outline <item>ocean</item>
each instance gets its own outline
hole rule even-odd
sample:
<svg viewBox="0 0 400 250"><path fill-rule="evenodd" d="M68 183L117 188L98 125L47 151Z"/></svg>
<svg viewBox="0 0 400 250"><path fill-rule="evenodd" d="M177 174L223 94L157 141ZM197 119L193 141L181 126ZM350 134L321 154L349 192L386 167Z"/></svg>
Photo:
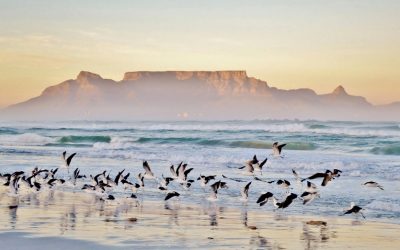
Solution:
<svg viewBox="0 0 400 250"><path fill-rule="evenodd" d="M400 124L389 122L363 122L264 120L254 121L231 121L127 122L82 121L60 122L4 122L0 124L0 173L22 170L30 170L35 167L44 168L55 168L62 165L61 154L65 150L69 153L78 152L71 164L72 169L79 168L82 174L93 174L108 170L113 176L123 169L131 174L130 180L135 181L134 176L143 171L142 161L147 160L158 177L170 175L169 167L184 162L195 169L189 174L189 179L196 179L201 174L208 175L217 174L218 178L227 182L230 189L220 190L218 204L222 206L243 208L271 213L275 213L271 202L261 208L255 202L260 194L268 191L274 193L277 198L283 198L286 192L274 183L270 184L254 180L252 176L243 176L238 168L255 155L261 160L268 157L267 163L262 174L257 176L266 180L286 179L291 182L292 192L301 195L303 188L295 180L291 170L294 169L303 177L334 168L344 171L340 177L332 181L325 187L320 187L320 197L304 207L298 198L290 207L278 213L313 215L334 217L343 214L343 209L353 202L364 208L367 220L382 221L400 224ZM177 183L170 188L182 193L180 202L185 202L203 205L208 203L207 199L209 191L195 182L189 191L184 191ZM287 144L283 151L283 158L272 156L271 146L274 141ZM239 199L241 189L248 181L252 181L249 194L249 201L245 206ZM158 192L147 192L142 194L141 200L161 200L165 195ZM362 186L366 181L375 181L383 186L384 190ZM147 188L156 190L157 185L150 180L145 180ZM247 182L237 182L222 178L222 174L232 178L238 178ZM58 176L68 179L68 173L61 169ZM115 196L123 196L122 191L115 191ZM320 185L321 179L312 182Z"/></svg>

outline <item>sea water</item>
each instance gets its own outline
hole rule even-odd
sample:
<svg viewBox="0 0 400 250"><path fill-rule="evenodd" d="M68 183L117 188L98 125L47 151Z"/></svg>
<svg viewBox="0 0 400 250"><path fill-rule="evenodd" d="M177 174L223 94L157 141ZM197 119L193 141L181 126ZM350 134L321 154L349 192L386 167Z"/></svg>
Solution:
<svg viewBox="0 0 400 250"><path fill-rule="evenodd" d="M303 178L328 169L339 169L343 171L342 175L329 183L326 187L321 187L321 179L313 180L319 187L320 197L304 207L298 198L284 213L326 216L340 216L352 201L365 209L364 214L369 220L375 220L400 223L400 124L391 122L380 123L370 122L342 122L257 120L255 121L229 121L125 122L109 121L31 122L0 123L0 173L22 170L29 171L35 167L44 168L57 168L63 164L61 157L62 152L77 153L71 164L71 169L79 168L82 174L95 174L107 170L114 176L123 169L131 174L130 181L136 182L135 176L143 171L142 161L147 160L156 176L170 176L170 165L176 166L182 161L194 169L189 175L189 179L196 179L200 175L217 175L217 178L227 182L230 189L219 190L219 205L263 211L274 214L272 202L260 208L256 202L260 194L268 191L273 193L279 199L284 199L287 192L293 192L300 196L304 189L301 183L297 183L292 173L292 168ZM292 189L284 190L276 185L254 180L253 176L243 176L238 168L251 158L256 154L259 160L269 158L261 173L255 173L258 177L269 181L283 179L290 181ZM182 189L179 184L172 183L169 188L181 193L181 201L203 205L208 203L209 188L202 188L196 181L188 191ZM162 200L165 194L156 191L157 185L155 181L145 180L147 189L154 191L138 193L142 200ZM274 141L288 144L284 147L282 157L273 157L271 147ZM241 188L251 181L248 204L239 200ZM362 186L366 181L375 181L383 186L384 190ZM60 170L58 177L69 178L66 170ZM222 178L222 174L228 177L241 179L243 183ZM115 196L127 196L123 191L114 191Z"/></svg>

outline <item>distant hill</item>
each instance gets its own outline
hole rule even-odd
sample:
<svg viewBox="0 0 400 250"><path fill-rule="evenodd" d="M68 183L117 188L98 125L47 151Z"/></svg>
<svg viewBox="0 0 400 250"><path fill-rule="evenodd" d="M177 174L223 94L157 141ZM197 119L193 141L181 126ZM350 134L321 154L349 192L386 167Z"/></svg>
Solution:
<svg viewBox="0 0 400 250"><path fill-rule="evenodd" d="M311 119L334 120L399 120L400 103L395 103L391 105L375 106L369 103L364 97L349 95L343 87L339 86L330 94L319 95L310 89L283 90L268 86L267 82L252 77L248 77L245 71L177 71L155 72L146 71L126 72L122 81L116 81L109 79L103 79L100 75L82 70L75 79L71 79L45 89L41 95L20 103L5 108L0 113L2 119L31 120L41 120L45 119L58 120L84 119L115 120L166 120L189 119L193 120L258 119Z"/></svg>

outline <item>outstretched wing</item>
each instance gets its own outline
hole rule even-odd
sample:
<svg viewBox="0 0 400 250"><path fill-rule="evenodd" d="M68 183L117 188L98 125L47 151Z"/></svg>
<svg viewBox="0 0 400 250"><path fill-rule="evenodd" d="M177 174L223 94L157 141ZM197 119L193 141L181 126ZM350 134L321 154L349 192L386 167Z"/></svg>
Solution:
<svg viewBox="0 0 400 250"><path fill-rule="evenodd" d="M77 154L75 153L71 154L66 160L66 165L69 166L72 160L72 158Z"/></svg>

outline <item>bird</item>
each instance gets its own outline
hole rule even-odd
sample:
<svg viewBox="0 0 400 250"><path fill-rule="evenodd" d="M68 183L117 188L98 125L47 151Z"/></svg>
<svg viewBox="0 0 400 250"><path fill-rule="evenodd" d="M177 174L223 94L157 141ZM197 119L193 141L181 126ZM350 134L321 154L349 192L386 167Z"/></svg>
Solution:
<svg viewBox="0 0 400 250"><path fill-rule="evenodd" d="M218 190L222 188L228 188L226 182L217 181L211 185L211 193L209 197L207 199L210 201L216 201L218 199L217 196Z"/></svg>
<svg viewBox="0 0 400 250"><path fill-rule="evenodd" d="M301 180L301 179L298 173L293 169L292 168L292 172L297 182L300 182Z"/></svg>
<svg viewBox="0 0 400 250"><path fill-rule="evenodd" d="M266 162L267 162L268 158L265 158L262 162L258 162L260 161L258 160L256 155L254 155L252 160L247 161L245 164L245 166L248 165L252 166L254 171L255 170L258 171L262 173L262 169Z"/></svg>
<svg viewBox="0 0 400 250"><path fill-rule="evenodd" d="M215 180L216 176L217 175L204 176L206 175L199 175L201 176L196 179L201 181L200 184L203 188L204 187L208 184L210 180Z"/></svg>
<svg viewBox="0 0 400 250"><path fill-rule="evenodd" d="M276 202L278 201L274 198L276 197L272 197L274 202L274 206L278 209L280 208L281 209L287 208L293 201L293 200L297 198L297 194L291 193L285 198L286 199L282 202Z"/></svg>
<svg viewBox="0 0 400 250"><path fill-rule="evenodd" d="M278 179L280 180L276 181L276 184L280 187L285 188L289 188L291 184L290 182L284 179Z"/></svg>
<svg viewBox="0 0 400 250"><path fill-rule="evenodd" d="M177 169L176 171L177 173L177 182L181 183L185 183L187 181L187 177L189 173L194 169L192 168L186 169L188 165L186 164L180 164Z"/></svg>
<svg viewBox="0 0 400 250"><path fill-rule="evenodd" d="M328 182L332 180L333 179L332 175L332 171L328 170L326 170L325 173L317 173L309 177L302 179L302 182L308 179L312 179L323 178L323 180L321 184L321 186L326 186Z"/></svg>
<svg viewBox="0 0 400 250"><path fill-rule="evenodd" d="M180 195L178 192L174 191L170 192L169 192L166 196L164 200L166 201L174 197L179 197Z"/></svg>
<svg viewBox="0 0 400 250"><path fill-rule="evenodd" d="M241 174L246 175L254 175L254 168L252 164L245 164L244 166L238 168L244 171L241 172Z"/></svg>
<svg viewBox="0 0 400 250"><path fill-rule="evenodd" d="M317 197L319 197L319 193L317 192L311 192L305 191L301 196L301 197L303 200L303 205L307 205L308 204L312 201Z"/></svg>
<svg viewBox="0 0 400 250"><path fill-rule="evenodd" d="M273 155L277 157L277 156L281 156L282 148L287 145L285 144L283 144L279 145L278 142L274 142L272 147L273 153Z"/></svg>
<svg viewBox="0 0 400 250"><path fill-rule="evenodd" d="M246 201L248 200L248 196L249 188L252 182L248 182L250 183L247 183L241 191L241 199L242 201Z"/></svg>
<svg viewBox="0 0 400 250"><path fill-rule="evenodd" d="M381 185L376 182L372 181L367 181L369 182L365 182L363 185L369 187L376 187L382 190L384 190L384 189Z"/></svg>
<svg viewBox="0 0 400 250"><path fill-rule="evenodd" d="M317 186L313 183L309 181L307 181L307 185L306 186L305 191L310 192L316 192L318 190Z"/></svg>
<svg viewBox="0 0 400 250"><path fill-rule="evenodd" d="M172 177L164 177L164 175L162 175L162 179L160 183L159 184L159 189L163 191L166 190L167 190L167 186L168 186L170 182L174 180Z"/></svg>
<svg viewBox="0 0 400 250"><path fill-rule="evenodd" d="M65 166L68 170L69 173L69 168L72 160L73 158L76 154L77 153L74 153L70 155L67 158L67 153L65 150L62 154L62 158L64 161L64 168Z"/></svg>
<svg viewBox="0 0 400 250"><path fill-rule="evenodd" d="M340 176L342 172L342 171L338 169L334 169L332 173L332 178L335 178L340 177Z"/></svg>
<svg viewBox="0 0 400 250"><path fill-rule="evenodd" d="M140 187L144 187L145 186L144 181L144 177L142 173L139 173L137 177L138 181L139 181L139 185Z"/></svg>
<svg viewBox="0 0 400 250"><path fill-rule="evenodd" d="M345 208L345 213L342 215L351 214L361 214L364 219L365 219L365 217L361 211L362 210L363 210L362 208L354 204L356 203L352 202L351 201L350 207L346 209Z"/></svg>
<svg viewBox="0 0 400 250"><path fill-rule="evenodd" d="M155 177L153 172L151 170L150 166L147 161L143 161L143 167L145 171L144 175L143 176L144 178L149 179L156 179L156 177Z"/></svg>
<svg viewBox="0 0 400 250"><path fill-rule="evenodd" d="M253 178L258 181L263 182L270 184L274 183L275 181L276 180L269 181L261 179L256 176Z"/></svg>
<svg viewBox="0 0 400 250"><path fill-rule="evenodd" d="M256 203L260 205L258 206L262 206L266 204L271 197L273 197L273 194L270 192L266 192L268 193L263 193L258 199Z"/></svg>

